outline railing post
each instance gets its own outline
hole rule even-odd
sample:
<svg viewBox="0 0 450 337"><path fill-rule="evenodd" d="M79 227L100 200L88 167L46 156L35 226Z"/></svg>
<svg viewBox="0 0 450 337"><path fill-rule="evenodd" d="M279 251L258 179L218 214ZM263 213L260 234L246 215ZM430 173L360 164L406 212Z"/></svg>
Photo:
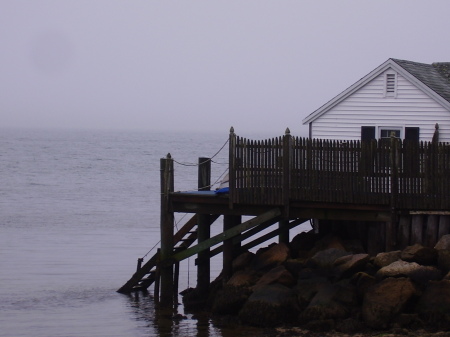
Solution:
<svg viewBox="0 0 450 337"><path fill-rule="evenodd" d="M167 259L173 254L174 242L173 238L174 234L174 214L170 209L170 193L174 191L173 159L169 153L165 158L161 158L160 163L161 185L161 220L160 224L161 238L161 242L160 259L163 263ZM174 299L173 297L174 281L173 264L162 264L160 271L161 278L160 287L161 291L160 302L163 307L172 307Z"/></svg>
<svg viewBox="0 0 450 337"><path fill-rule="evenodd" d="M284 210L283 212L283 216L285 219L289 219L289 205L290 189L291 167L291 154L292 140L289 128L286 128L285 134L283 138L283 179L282 194Z"/></svg>
<svg viewBox="0 0 450 337"><path fill-rule="evenodd" d="M398 188L398 168L399 164L398 143L399 140L392 134L390 140L390 198L391 216L391 220L386 223L386 251L392 251L396 245L397 241L397 230L396 225L397 221L396 208L397 204Z"/></svg>
<svg viewBox="0 0 450 337"><path fill-rule="evenodd" d="M202 297L208 294L210 279L210 262L209 255L210 249L208 248L198 254L197 277L197 289ZM206 191L210 190L211 180L211 162L210 158L199 157L198 180L198 191ZM210 238L210 231L211 219L210 214L197 214L197 221L198 227L197 236L199 244L204 241Z"/></svg>
<svg viewBox="0 0 450 337"><path fill-rule="evenodd" d="M236 144L236 135L233 127L230 128L229 141L229 206L231 210L233 207L233 199L235 194L236 180Z"/></svg>

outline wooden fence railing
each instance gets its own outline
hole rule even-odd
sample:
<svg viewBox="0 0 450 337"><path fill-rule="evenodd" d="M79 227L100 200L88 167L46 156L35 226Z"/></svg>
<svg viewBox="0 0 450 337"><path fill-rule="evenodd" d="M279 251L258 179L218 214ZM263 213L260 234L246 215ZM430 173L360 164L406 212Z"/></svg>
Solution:
<svg viewBox="0 0 450 337"><path fill-rule="evenodd" d="M378 141L374 140L368 142L352 141L324 140L292 137L287 130L284 136L258 141L251 140L237 136L231 131L230 136L230 194L232 203L272 205L286 205L290 200L320 202L389 205L399 209L422 210L443 210L450 209L450 145L443 143L421 142L409 142L394 138Z"/></svg>

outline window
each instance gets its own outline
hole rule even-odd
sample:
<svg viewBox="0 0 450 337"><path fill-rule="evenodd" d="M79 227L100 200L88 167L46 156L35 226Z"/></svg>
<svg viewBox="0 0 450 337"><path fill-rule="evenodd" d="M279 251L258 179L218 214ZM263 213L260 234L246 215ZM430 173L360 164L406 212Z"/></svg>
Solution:
<svg viewBox="0 0 450 337"><path fill-rule="evenodd" d="M393 135L397 138L401 138L401 129L399 128L384 127L380 127L379 130L379 138L382 139L388 139Z"/></svg>
<svg viewBox="0 0 450 337"><path fill-rule="evenodd" d="M395 73L387 73L385 77L385 97L396 97L397 79L397 77Z"/></svg>

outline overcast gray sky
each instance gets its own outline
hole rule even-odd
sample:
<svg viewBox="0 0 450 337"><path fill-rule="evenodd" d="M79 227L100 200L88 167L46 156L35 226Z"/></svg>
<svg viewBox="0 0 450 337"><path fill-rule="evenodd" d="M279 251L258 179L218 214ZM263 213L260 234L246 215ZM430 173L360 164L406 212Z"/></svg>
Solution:
<svg viewBox="0 0 450 337"><path fill-rule="evenodd" d="M233 125L238 134L254 131L269 131L281 135L288 126L293 134L304 133L303 118L391 57L427 63L450 60L450 45L447 34L450 30L450 1L446 0L307 1L295 0L214 1L90 0L0 0L0 109L1 125L7 127L23 127L191 130L207 129L225 132Z"/></svg>

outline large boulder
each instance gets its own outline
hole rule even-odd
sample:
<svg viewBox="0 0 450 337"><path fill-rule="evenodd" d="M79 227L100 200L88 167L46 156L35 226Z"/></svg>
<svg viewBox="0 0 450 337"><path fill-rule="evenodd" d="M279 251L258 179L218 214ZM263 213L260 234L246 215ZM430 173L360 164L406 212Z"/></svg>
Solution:
<svg viewBox="0 0 450 337"><path fill-rule="evenodd" d="M333 283L335 284L328 283L321 287L304 311L300 314L299 319L301 323L312 321L332 319L343 319L348 317L353 306L356 305L356 291L355 287L347 283L339 284L341 283Z"/></svg>
<svg viewBox="0 0 450 337"><path fill-rule="evenodd" d="M295 292L291 289L280 284L272 284L257 288L248 299L239 313L239 318L246 323L257 326L272 327L280 324L294 321L298 315L299 309Z"/></svg>
<svg viewBox="0 0 450 337"><path fill-rule="evenodd" d="M389 327L392 320L401 313L404 309L409 307L419 292L413 283L408 278L387 278L370 288L365 294L362 309L362 317L368 327L375 329L385 329Z"/></svg>
<svg viewBox="0 0 450 337"><path fill-rule="evenodd" d="M307 278L303 279L299 279L296 286L294 287L294 291L296 292L299 305L302 310L307 307L315 295L319 292L321 288L329 286L330 282L327 278L315 276L316 277Z"/></svg>
<svg viewBox="0 0 450 337"><path fill-rule="evenodd" d="M334 248L327 248L329 249L319 251L313 256L311 258L308 262L308 266L325 271L331 270L334 265L334 262L339 258L350 255L352 254L342 249Z"/></svg>
<svg viewBox="0 0 450 337"><path fill-rule="evenodd" d="M399 278L400 277L408 277L414 281L421 284L426 284L430 280L439 280L443 277L441 271L434 267L430 266L423 266L413 262L397 261L389 265L380 269L376 274L376 278L379 280L391 277Z"/></svg>
<svg viewBox="0 0 450 337"><path fill-rule="evenodd" d="M438 250L438 260L437 265L439 269L445 273L448 273L450 270L450 250Z"/></svg>
<svg viewBox="0 0 450 337"><path fill-rule="evenodd" d="M376 278L364 272L358 272L353 275L351 279L350 278L351 283L355 285L358 298L361 302L364 297L365 293L375 284L376 284Z"/></svg>
<svg viewBox="0 0 450 337"><path fill-rule="evenodd" d="M310 230L310 231L297 234L292 240L289 245L290 248L294 259L300 256L304 256L308 254L306 253L311 250L314 246L315 242L317 238L317 234L315 234L313 230Z"/></svg>
<svg viewBox="0 0 450 337"><path fill-rule="evenodd" d="M337 278L344 278L349 277L353 274L360 271L364 271L366 264L370 261L370 256L367 254L357 254L353 255L347 255L336 259L333 264L334 266L334 273Z"/></svg>
<svg viewBox="0 0 450 337"><path fill-rule="evenodd" d="M238 287L227 285L220 290L215 295L212 307L212 312L217 314L230 315L234 315L239 312L242 307L249 297L251 293L251 289L244 287Z"/></svg>
<svg viewBox="0 0 450 337"><path fill-rule="evenodd" d="M296 281L290 272L282 265L281 265L272 269L263 275L258 281L253 288L253 291L260 287L271 284L278 283L286 286L291 287L295 285Z"/></svg>
<svg viewBox="0 0 450 337"><path fill-rule="evenodd" d="M441 281L430 281L419 300L416 309L422 319L434 327L446 330L450 329L450 280L443 280Z"/></svg>
<svg viewBox="0 0 450 337"><path fill-rule="evenodd" d="M401 260L409 262L415 262L422 265L432 265L436 264L437 258L437 250L433 248L424 246L420 244L416 244L406 247L401 253Z"/></svg>
<svg viewBox="0 0 450 337"><path fill-rule="evenodd" d="M227 285L237 287L250 287L256 284L260 277L260 275L255 271L251 269L247 269L245 270L240 270L234 273L230 279L228 280Z"/></svg>
<svg viewBox="0 0 450 337"><path fill-rule="evenodd" d="M437 250L450 250L450 234L448 234L442 236L437 243L434 248Z"/></svg>
<svg viewBox="0 0 450 337"><path fill-rule="evenodd" d="M252 262L251 266L256 270L268 270L285 262L290 256L290 251L288 246L283 243L278 243L280 244L275 244L260 253L258 251Z"/></svg>
<svg viewBox="0 0 450 337"><path fill-rule="evenodd" d="M378 253L374 259L373 263L376 267L381 268L386 266L401 259L401 252L399 249L398 251L384 252Z"/></svg>
<svg viewBox="0 0 450 337"><path fill-rule="evenodd" d="M254 253L248 251L241 254L233 260L232 265L232 269L233 273L239 270L241 270L245 269L249 267L255 255Z"/></svg>

